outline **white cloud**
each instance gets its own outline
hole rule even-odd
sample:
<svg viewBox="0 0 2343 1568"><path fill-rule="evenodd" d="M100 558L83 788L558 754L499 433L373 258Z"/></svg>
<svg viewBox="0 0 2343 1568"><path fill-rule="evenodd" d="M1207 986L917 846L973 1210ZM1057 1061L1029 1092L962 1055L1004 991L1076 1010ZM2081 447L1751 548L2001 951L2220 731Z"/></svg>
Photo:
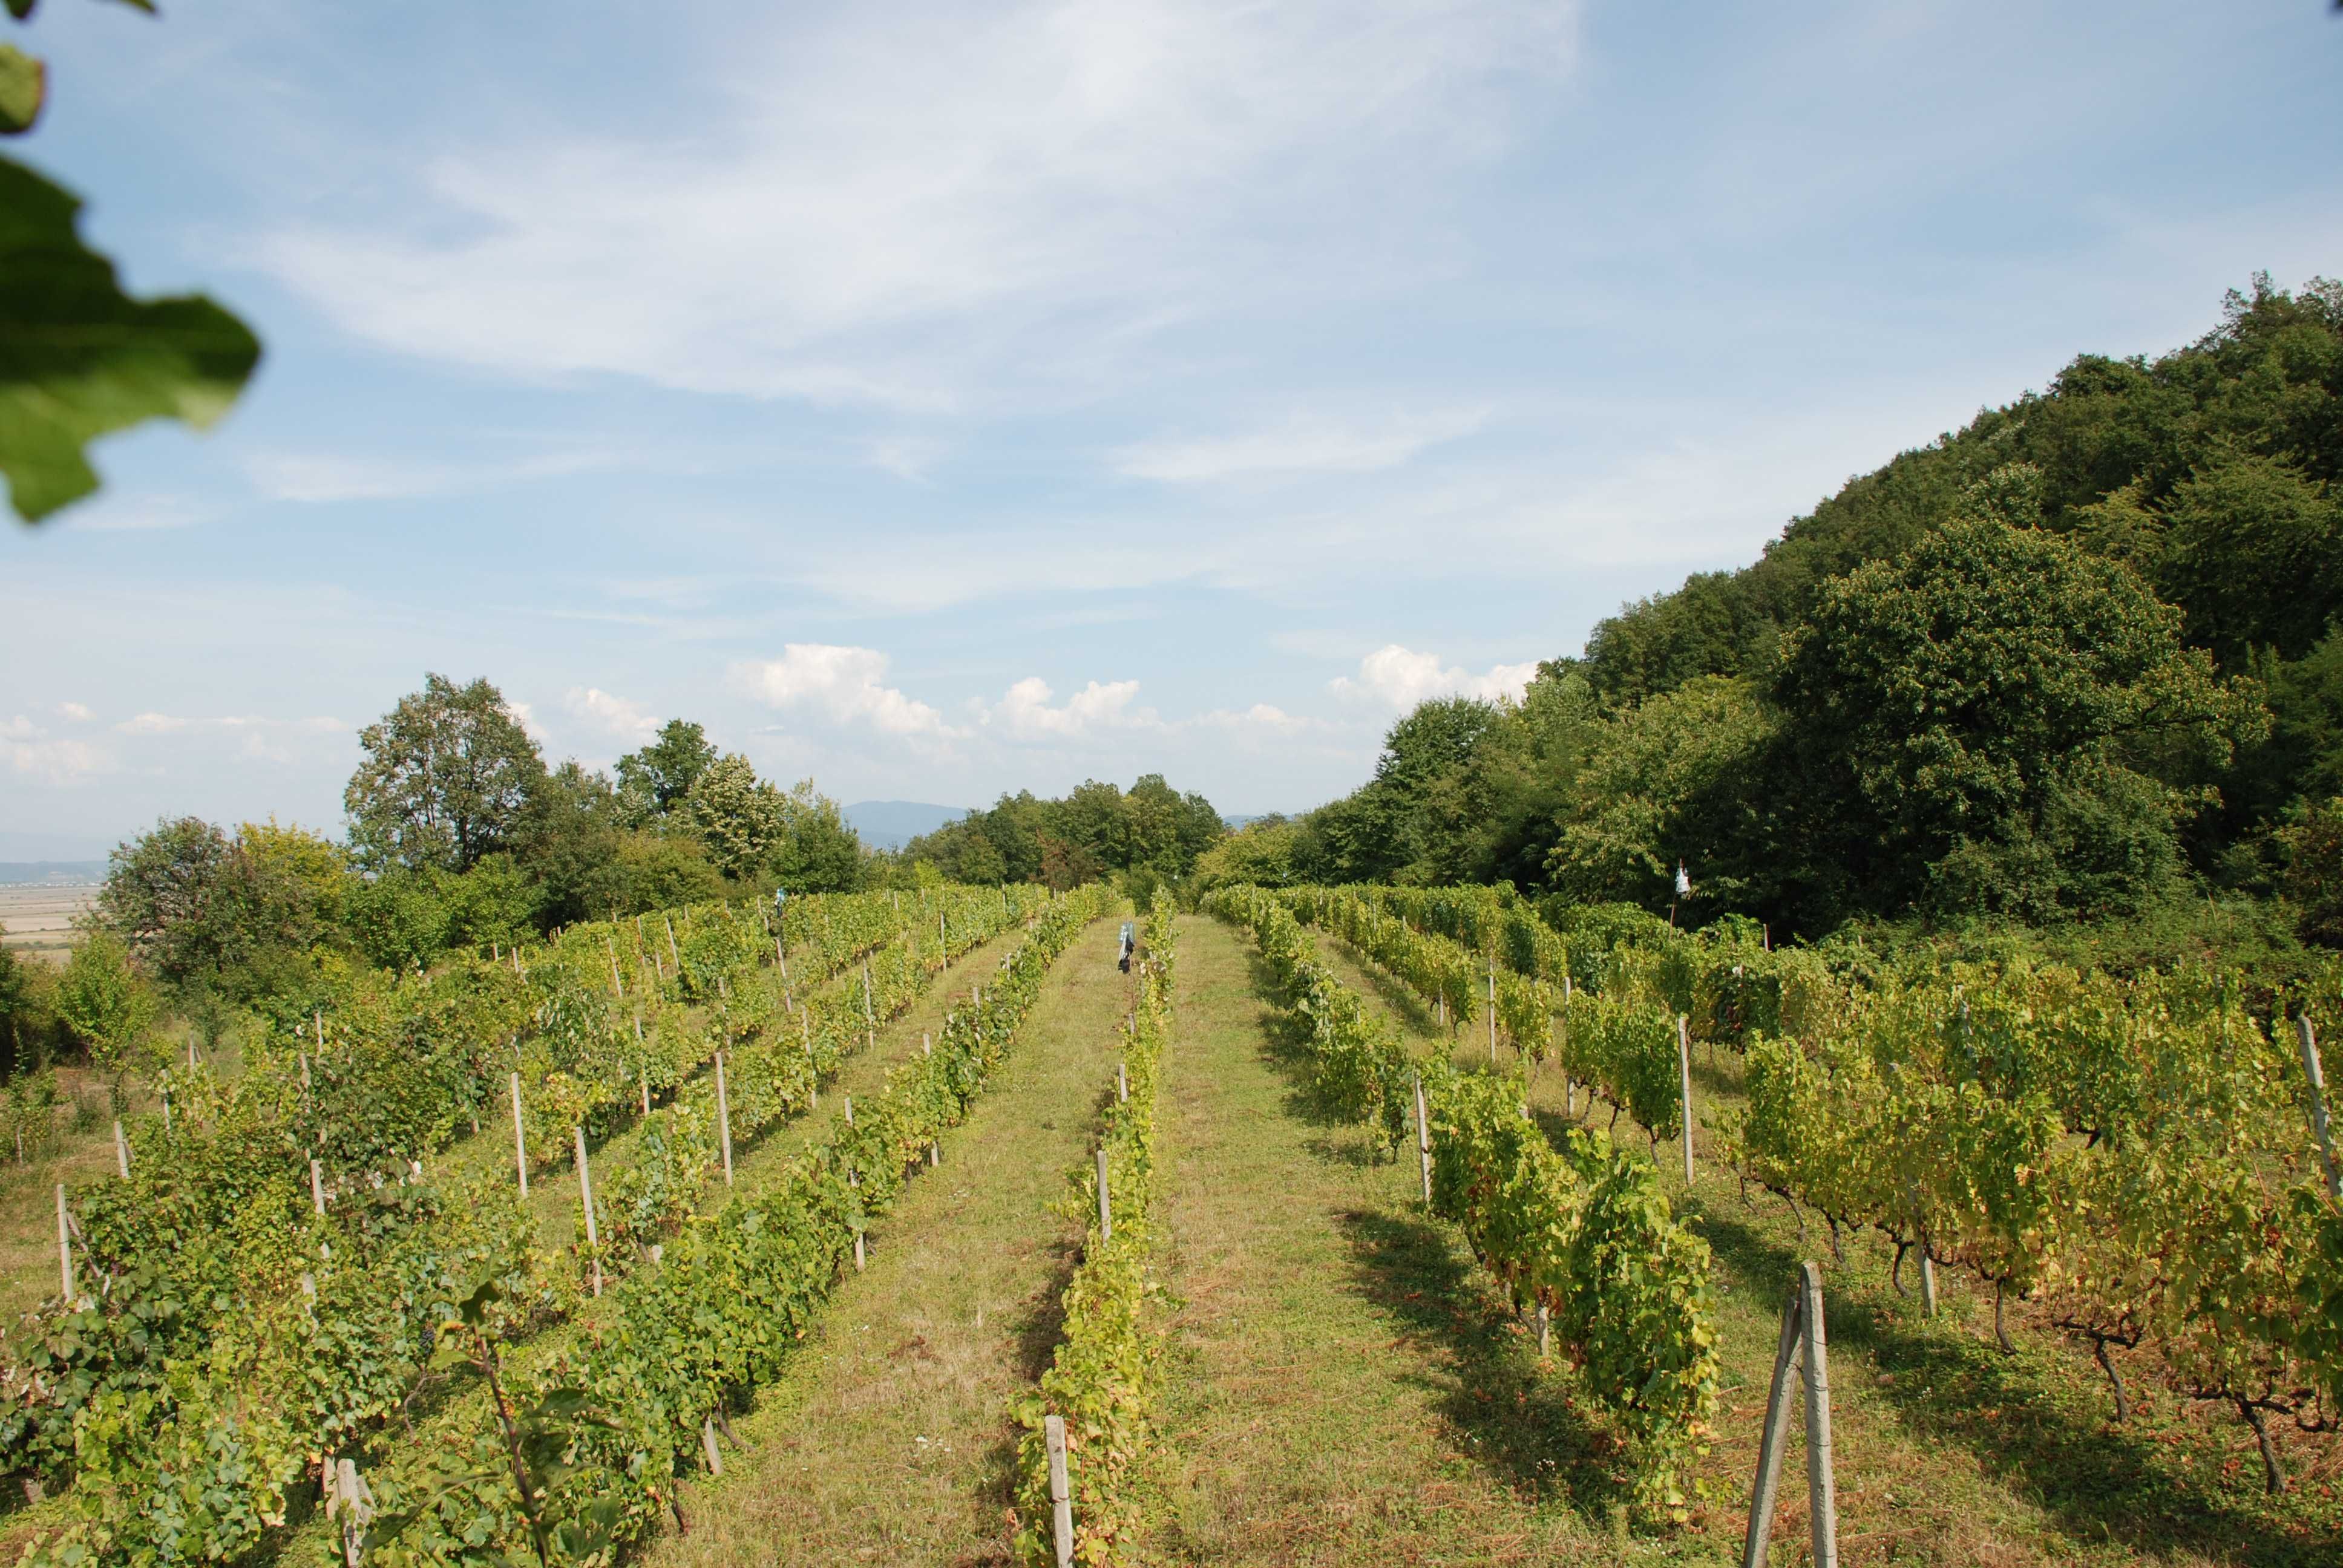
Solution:
<svg viewBox="0 0 2343 1568"><path fill-rule="evenodd" d="M58 711L67 719L79 722L89 722L94 717L93 711L84 704L73 701L58 703Z"/></svg>
<svg viewBox="0 0 2343 1568"><path fill-rule="evenodd" d="M985 713L985 723L1001 727L1014 739L1024 740L1077 738L1094 729L1161 728L1162 723L1153 709L1131 707L1141 685L1136 679L1108 683L1092 680L1059 708L1051 706L1051 688L1040 677L1029 677L1011 685L1001 701Z"/></svg>
<svg viewBox="0 0 2343 1568"><path fill-rule="evenodd" d="M540 747L549 746L553 739L550 731L538 720L530 704L507 698L503 705L506 710L529 738Z"/></svg>
<svg viewBox="0 0 2343 1568"><path fill-rule="evenodd" d="M612 448L538 454L510 460L460 465L402 458L327 453L262 453L246 460L246 476L267 498L300 503L321 504L360 500L419 498L542 478L554 478L619 466L628 456Z"/></svg>
<svg viewBox="0 0 2343 1568"><path fill-rule="evenodd" d="M1172 482L1202 482L1267 473L1368 472L1401 466L1428 447L1469 434L1484 421L1487 410L1473 409L1362 422L1337 420L1320 416L1296 416L1272 426L1230 437L1186 441L1159 440L1126 447L1113 455L1114 467L1126 476Z"/></svg>
<svg viewBox="0 0 2343 1568"><path fill-rule="evenodd" d="M282 231L260 242L259 263L354 333L401 351L529 377L609 371L695 390L948 408L986 368L1032 370L1041 357L1088 377L1100 358L1217 299L1325 286L1326 268L1293 265L1353 219L1389 232L1373 248L1342 250L1340 287L1419 271L1442 241L1391 225L1394 206L1443 194L1442 172L1502 151L1513 116L1542 107L1573 60L1578 6L1483 0L1298 0L1265 6L1219 0L1041 0L984 6L879 2L827 14L789 11L737 25L699 74L697 110L654 137L626 130L491 136L477 122L448 125L425 174L421 216L394 229L376 218Z"/></svg>
<svg viewBox="0 0 2343 1568"><path fill-rule="evenodd" d="M636 703L596 688L572 687L564 697L564 708L569 714L605 734L624 741L647 742L656 737L661 721Z"/></svg>
<svg viewBox="0 0 2343 1568"><path fill-rule="evenodd" d="M779 710L810 710L841 725L862 724L890 735L948 738L957 735L936 709L884 683L890 661L885 654L872 648L791 642L778 660L736 662L729 673L735 688Z"/></svg>
<svg viewBox="0 0 2343 1568"><path fill-rule="evenodd" d="M1256 703L1243 710L1216 709L1199 715L1190 722L1198 726L1240 731L1253 731L1286 735L1295 735L1324 727L1323 720L1289 714L1269 703Z"/></svg>
<svg viewBox="0 0 2343 1568"><path fill-rule="evenodd" d="M1454 696L1493 699L1501 698L1518 699L1537 670L1536 661L1496 666L1477 675L1460 668L1443 668L1436 653L1416 651L1392 643L1363 658L1358 677L1337 677L1328 684L1338 696L1375 704L1403 712L1426 700Z"/></svg>
<svg viewBox="0 0 2343 1568"><path fill-rule="evenodd" d="M138 714L116 725L115 729L126 734L146 735L175 732L188 728L189 719L150 711Z"/></svg>
<svg viewBox="0 0 2343 1568"><path fill-rule="evenodd" d="M0 722L0 759L13 771L54 786L65 786L95 773L111 771L112 760L106 753L84 741L50 738L46 730L21 713Z"/></svg>
<svg viewBox="0 0 2343 1568"><path fill-rule="evenodd" d="M207 719L193 719L148 711L114 725L116 731L135 735L157 735L181 732L196 728L214 728L234 731L290 730L312 733L339 733L351 728L341 720L327 716L290 719L254 715L231 715Z"/></svg>

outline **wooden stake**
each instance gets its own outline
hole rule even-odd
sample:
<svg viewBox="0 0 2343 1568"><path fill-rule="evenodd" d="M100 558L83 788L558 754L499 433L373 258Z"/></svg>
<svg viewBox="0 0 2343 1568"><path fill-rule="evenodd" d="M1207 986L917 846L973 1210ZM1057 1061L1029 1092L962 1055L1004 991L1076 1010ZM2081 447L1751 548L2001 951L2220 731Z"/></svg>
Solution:
<svg viewBox="0 0 2343 1568"><path fill-rule="evenodd" d="M854 1125L853 1110L850 1093L846 1091L843 1095L844 1108L844 1119L846 1125L851 1129Z"/></svg>
<svg viewBox="0 0 2343 1568"><path fill-rule="evenodd" d="M625 994L614 942L606 932L606 948L608 957L614 996L623 999Z"/></svg>
<svg viewBox="0 0 2343 1568"><path fill-rule="evenodd" d="M519 1193L525 1200L528 1194L528 1176L522 1109L521 1085L518 1070L510 1074L511 1097Z"/></svg>
<svg viewBox="0 0 2343 1568"><path fill-rule="evenodd" d="M704 1420L701 1434L704 1452L711 1476L720 1477L724 1472L712 1419Z"/></svg>
<svg viewBox="0 0 2343 1568"><path fill-rule="evenodd" d="M1428 1111L1425 1095L1419 1072L1413 1075L1420 1169L1423 1201L1429 1207L1433 1201L1432 1165L1428 1123Z"/></svg>
<svg viewBox="0 0 2343 1568"><path fill-rule="evenodd" d="M326 1203L322 1180L322 1169L320 1161L313 1157L308 1162L314 1212L322 1216L326 1211Z"/></svg>
<svg viewBox="0 0 2343 1568"><path fill-rule="evenodd" d="M1047 1414L1043 1422L1053 1518L1053 1535L1056 1568L1071 1568L1073 1562L1073 1529L1068 1473L1066 1437L1063 1418L1055 1414Z"/></svg>
<svg viewBox="0 0 2343 1568"><path fill-rule="evenodd" d="M603 1271L598 1251L598 1237L591 1186L588 1147L582 1126L576 1126L573 1130L587 1241L592 1261L592 1294L598 1299L603 1292Z"/></svg>
<svg viewBox="0 0 2343 1568"><path fill-rule="evenodd" d="M1695 1182L1692 1091L1690 1079L1688 1019L1683 1015L1678 1016L1682 1138L1684 1182L1689 1190Z"/></svg>
<svg viewBox="0 0 2343 1568"><path fill-rule="evenodd" d="M1126 1066L1124 1062L1119 1060L1117 1066L1117 1080L1118 1103L1127 1103L1129 1099Z"/></svg>
<svg viewBox="0 0 2343 1568"><path fill-rule="evenodd" d="M114 1122L114 1139L116 1150L119 1172L122 1178L127 1179L130 1173L129 1153L121 1122L117 1118Z"/></svg>
<svg viewBox="0 0 2343 1568"><path fill-rule="evenodd" d="M720 1141L726 1182L729 1187L733 1181L732 1141L729 1128L725 1053L719 1050L715 1059L719 1119Z"/></svg>
<svg viewBox="0 0 2343 1568"><path fill-rule="evenodd" d="M1791 1384L1801 1352L1801 1321L1803 1313L1804 1277L1795 1283L1784 1309L1764 1426L1743 1558L1744 1568L1766 1568L1770 1531L1776 1503L1784 1452L1789 1434Z"/></svg>
<svg viewBox="0 0 2343 1568"><path fill-rule="evenodd" d="M1550 1356L1550 1307L1541 1300L1537 1312L1538 1333L1538 1356L1542 1362Z"/></svg>
<svg viewBox="0 0 2343 1568"><path fill-rule="evenodd" d="M61 1274L61 1292L66 1310L74 1310L75 1298L74 1268L71 1252L71 1222L68 1212L65 1185L60 1181L55 1188L58 1248Z"/></svg>
<svg viewBox="0 0 2343 1568"><path fill-rule="evenodd" d="M2339 1176L2333 1146L2328 1113L2324 1096L2323 1070L2313 1026L2306 1011L2296 1018L2298 1037L2309 1089L2312 1125L2318 1143L2330 1198L2343 1199L2343 1176Z"/></svg>
<svg viewBox="0 0 2343 1568"><path fill-rule="evenodd" d="M1818 1265L1809 1261L1802 1265L1802 1318L1807 1451L1813 1568L1837 1568L1835 1514L1829 1392L1822 1282Z"/></svg>
<svg viewBox="0 0 2343 1568"><path fill-rule="evenodd" d="M922 1030L921 1039L921 1046L923 1058L931 1056L932 1052L930 1032Z"/></svg>
<svg viewBox="0 0 2343 1568"><path fill-rule="evenodd" d="M1488 1030L1490 1060L1493 1066L1497 1063L1497 1022L1494 981L1494 959L1491 956L1487 981Z"/></svg>
<svg viewBox="0 0 2343 1568"><path fill-rule="evenodd" d="M1924 1316L1933 1318L1937 1313L1937 1290L1933 1264L1924 1236L1921 1248L1920 1272Z"/></svg>
<svg viewBox="0 0 2343 1568"><path fill-rule="evenodd" d="M1109 1153L1103 1144L1096 1151L1098 1205L1101 1242L1111 1240L1112 1225L1109 1181Z"/></svg>
<svg viewBox="0 0 2343 1568"><path fill-rule="evenodd" d="M662 920L672 964L679 971L680 962L672 921L663 913Z"/></svg>

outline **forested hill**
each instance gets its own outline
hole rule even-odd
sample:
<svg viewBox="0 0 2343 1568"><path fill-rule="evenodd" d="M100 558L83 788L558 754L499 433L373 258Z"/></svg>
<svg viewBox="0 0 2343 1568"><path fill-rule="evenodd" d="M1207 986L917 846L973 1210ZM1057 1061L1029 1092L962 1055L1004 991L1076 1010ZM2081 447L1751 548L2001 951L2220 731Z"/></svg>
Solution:
<svg viewBox="0 0 2343 1568"><path fill-rule="evenodd" d="M2202 340L2152 360L2077 357L2053 383L1846 484L1741 570L1697 576L1600 624L1581 655L1548 660L1520 702L1431 701L1395 724L1370 783L1301 820L1257 824L1207 859L1206 878L1512 882L1584 900L1627 900L1699 921L1743 912L1813 937L1855 919L2010 917L2038 925L2202 910L2208 892L2265 928L2343 940L2343 285L2317 280L2291 295L2258 277Z"/></svg>
<svg viewBox="0 0 2343 1568"><path fill-rule="evenodd" d="M2196 343L2152 360L2081 355L2044 391L1982 413L1967 427L1861 476L1787 527L1755 564L1736 571L1694 575L1680 588L1634 604L1596 628L1577 667L1605 700L1632 702L1702 675L1765 673L1774 667L1784 629L1805 618L1821 582L1867 560L1896 557L1958 510L1965 493L2008 464L2032 467L2008 499L2027 519L2134 567L2186 616L2185 637L2232 665L2258 647L2297 662L2314 652L2343 594L2335 485L2343 476L2343 284L2318 281L2291 297L2257 277L2253 295L2230 294L2220 326Z"/></svg>

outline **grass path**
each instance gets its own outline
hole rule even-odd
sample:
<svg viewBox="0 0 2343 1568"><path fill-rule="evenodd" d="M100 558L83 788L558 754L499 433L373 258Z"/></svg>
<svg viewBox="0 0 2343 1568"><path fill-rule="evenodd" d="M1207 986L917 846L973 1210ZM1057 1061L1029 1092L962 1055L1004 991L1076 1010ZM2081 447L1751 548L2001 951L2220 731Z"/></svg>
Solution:
<svg viewBox="0 0 2343 1568"><path fill-rule="evenodd" d="M958 1565L1007 1562L1008 1471L1015 1440L1005 1406L1043 1370L1058 1338L1058 1302L1081 1228L1051 1210L1067 1191L1066 1174L1090 1150L1116 1054L1116 1024L1130 1003L1130 980L1113 968L1113 920L1096 925L1058 961L1007 1062L964 1126L944 1139L942 1168L914 1181L893 1212L872 1231L870 1270L841 1283L794 1366L735 1424L746 1449L726 1452L727 1475L691 1483L683 1496L690 1533L661 1539L647 1557L663 1568L719 1563L844 1563Z"/></svg>
<svg viewBox="0 0 2343 1568"><path fill-rule="evenodd" d="M1182 919L1179 1013L1162 1090L1169 1176L1161 1203L1172 1238L1167 1280L1180 1302L1160 1441L1151 1462L1153 1526L1141 1554L1149 1563L1478 1563L1612 1560L1610 1531L1574 1508L1560 1479L1604 1440L1569 1413L1554 1382L1535 1382L1533 1348L1476 1284L1469 1258L1448 1228L1427 1224L1412 1201L1413 1167L1378 1161L1362 1131L1319 1114L1306 1094L1278 1012L1261 997L1250 946L1218 920Z"/></svg>

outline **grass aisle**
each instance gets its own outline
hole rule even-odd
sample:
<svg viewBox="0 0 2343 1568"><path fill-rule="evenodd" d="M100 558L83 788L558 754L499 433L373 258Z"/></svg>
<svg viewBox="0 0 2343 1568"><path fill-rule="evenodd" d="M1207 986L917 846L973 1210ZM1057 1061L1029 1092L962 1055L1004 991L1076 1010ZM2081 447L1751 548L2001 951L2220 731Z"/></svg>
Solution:
<svg viewBox="0 0 2343 1568"><path fill-rule="evenodd" d="M1131 987L1113 965L1115 921L1096 924L1060 961L1003 1068L964 1126L944 1139L942 1169L913 1181L893 1213L870 1232L870 1268L840 1284L795 1365L735 1424L746 1451L726 1450L726 1477L690 1483L683 1498L690 1533L659 1540L648 1561L669 1568L696 1564L855 1562L949 1565L1006 1563L1008 1478L1015 1435L1005 1412L1010 1396L1039 1376L1057 1342L1059 1298L1081 1228L1050 1210L1066 1191L1066 1171L1090 1151ZM950 990L966 990L956 962Z"/></svg>
<svg viewBox="0 0 2343 1568"><path fill-rule="evenodd" d="M1160 1203L1172 1241L1167 1280L1180 1302L1160 1441L1151 1462L1151 1531L1141 1555L1151 1563L1467 1563L1612 1560L1608 1526L1590 1525L1554 1478L1600 1442L1563 1406L1553 1379L1534 1387L1529 1350L1476 1283L1470 1259L1447 1229L1427 1225L1413 1205L1414 1166L1377 1161L1363 1131L1315 1113L1274 1009L1259 993L1251 946L1217 920L1182 919L1179 1019L1165 1070L1163 1121L1169 1171Z"/></svg>

